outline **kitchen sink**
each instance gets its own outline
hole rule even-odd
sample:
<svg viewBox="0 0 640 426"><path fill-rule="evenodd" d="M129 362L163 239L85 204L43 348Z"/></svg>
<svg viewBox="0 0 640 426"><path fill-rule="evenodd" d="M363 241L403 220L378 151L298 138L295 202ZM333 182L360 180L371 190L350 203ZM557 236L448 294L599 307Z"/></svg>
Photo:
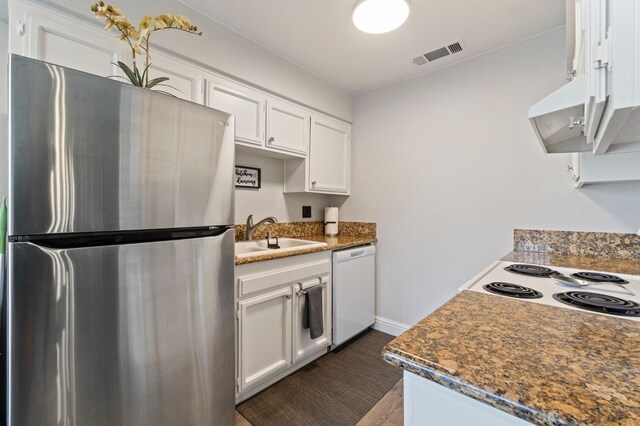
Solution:
<svg viewBox="0 0 640 426"><path fill-rule="evenodd" d="M314 241L290 238L279 238L278 243L280 247L279 249L272 249L268 248L266 239L260 240L235 242L235 256L238 258L243 258L253 256L257 256L265 254L274 254L310 248L326 247L327 243ZM274 242L275 238L270 241Z"/></svg>

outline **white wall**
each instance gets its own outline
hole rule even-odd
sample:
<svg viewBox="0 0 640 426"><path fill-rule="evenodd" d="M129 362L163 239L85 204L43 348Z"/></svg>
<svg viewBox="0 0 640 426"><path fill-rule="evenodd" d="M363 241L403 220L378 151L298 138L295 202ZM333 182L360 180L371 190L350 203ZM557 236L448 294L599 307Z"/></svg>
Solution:
<svg viewBox="0 0 640 426"><path fill-rule="evenodd" d="M511 250L513 228L634 232L640 227L640 183L597 185L575 190L565 165L570 164L570 155L544 155L527 120L528 107L564 83L564 29L559 29L422 77L358 95L354 99L352 195L342 206L341 217L347 220L370 220L378 222L379 253L378 264L377 315L409 325L419 320L453 295L458 287L490 263Z"/></svg>
<svg viewBox="0 0 640 426"><path fill-rule="evenodd" d="M253 214L256 221L268 216L275 216L279 222L303 221L322 221L324 216L324 207L328 206L328 196L317 194L283 194L284 170L283 160L268 158L237 151L235 164L250 167L256 167L261 169L261 189L235 189L236 200L235 223L240 224L245 223L249 214ZM312 206L312 217L308 219L302 219L302 205Z"/></svg>
<svg viewBox="0 0 640 426"><path fill-rule="evenodd" d="M351 95L311 73L188 7L176 0L123 0L115 2L135 26L144 15L158 15L163 13L182 14L187 15L203 34L201 37L168 31L154 34L151 41L174 52L201 63L311 107L346 120L350 122L352 103ZM98 25L103 23L93 16L89 6L95 1L85 0L36 0L42 3L54 4L89 18Z"/></svg>

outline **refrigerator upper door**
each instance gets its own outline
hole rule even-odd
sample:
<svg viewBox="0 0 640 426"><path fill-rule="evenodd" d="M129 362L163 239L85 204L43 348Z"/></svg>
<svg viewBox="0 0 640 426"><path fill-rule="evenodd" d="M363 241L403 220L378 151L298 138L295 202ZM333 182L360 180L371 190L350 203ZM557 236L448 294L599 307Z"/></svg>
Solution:
<svg viewBox="0 0 640 426"><path fill-rule="evenodd" d="M233 230L216 237L116 246L67 249L50 249L27 243L10 244L11 264L9 274L9 327L12 342L9 348L11 425L197 425L234 424L234 361Z"/></svg>
<svg viewBox="0 0 640 426"><path fill-rule="evenodd" d="M10 212L9 235L27 235L51 233L92 232L233 224L234 116L170 96L36 60L12 55L10 59L9 131L10 159Z"/></svg>

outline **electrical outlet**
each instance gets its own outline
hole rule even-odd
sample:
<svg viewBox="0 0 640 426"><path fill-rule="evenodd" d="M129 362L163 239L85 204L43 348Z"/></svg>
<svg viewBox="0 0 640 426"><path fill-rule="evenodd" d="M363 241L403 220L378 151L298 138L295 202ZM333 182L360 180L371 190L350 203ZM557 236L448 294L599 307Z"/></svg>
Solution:
<svg viewBox="0 0 640 426"><path fill-rule="evenodd" d="M305 218L311 218L312 214L311 213L311 206L302 206L302 217Z"/></svg>

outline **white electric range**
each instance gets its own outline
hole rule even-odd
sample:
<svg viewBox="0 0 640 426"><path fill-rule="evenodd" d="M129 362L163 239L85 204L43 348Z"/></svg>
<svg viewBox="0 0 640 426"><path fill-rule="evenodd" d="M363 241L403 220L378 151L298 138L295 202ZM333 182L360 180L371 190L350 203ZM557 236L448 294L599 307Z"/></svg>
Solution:
<svg viewBox="0 0 640 426"><path fill-rule="evenodd" d="M492 265L459 289L459 291L473 291L503 297L508 297L529 302L594 313L627 320L640 321L640 276L605 272L499 261Z"/></svg>

